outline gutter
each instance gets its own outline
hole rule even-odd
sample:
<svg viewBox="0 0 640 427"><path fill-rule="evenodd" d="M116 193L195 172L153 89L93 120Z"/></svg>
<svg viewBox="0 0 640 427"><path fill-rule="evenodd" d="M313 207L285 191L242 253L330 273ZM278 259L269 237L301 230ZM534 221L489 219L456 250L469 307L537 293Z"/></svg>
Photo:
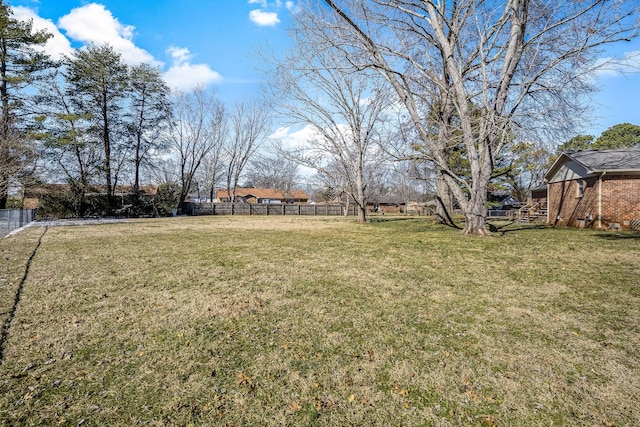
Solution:
<svg viewBox="0 0 640 427"><path fill-rule="evenodd" d="M604 170L593 170L589 171L589 172L597 174L603 174L603 175L607 173L618 175L622 174L635 175L640 174L640 169L606 169Z"/></svg>

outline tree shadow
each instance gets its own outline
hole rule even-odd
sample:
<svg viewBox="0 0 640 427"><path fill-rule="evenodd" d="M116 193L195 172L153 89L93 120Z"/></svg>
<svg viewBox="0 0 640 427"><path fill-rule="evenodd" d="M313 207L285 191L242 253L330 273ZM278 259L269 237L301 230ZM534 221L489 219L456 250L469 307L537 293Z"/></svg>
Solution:
<svg viewBox="0 0 640 427"><path fill-rule="evenodd" d="M406 216L406 217L390 215L367 215L367 221L372 224L377 223L389 223L403 221L410 221L421 222L421 224L430 226L431 227L440 227L443 229L463 230L463 227L457 224L450 224L438 221L433 219L433 217L425 216Z"/></svg>
<svg viewBox="0 0 640 427"><path fill-rule="evenodd" d="M595 236L599 238L605 240L640 240L640 233L636 232L630 232L626 233L600 233Z"/></svg>
<svg viewBox="0 0 640 427"><path fill-rule="evenodd" d="M502 235L513 232L533 230L539 230L551 228L548 224L544 223L533 224L527 223L521 223L518 221L510 221L512 222L507 222L498 226L492 223L487 223L491 232L494 233L498 233Z"/></svg>
<svg viewBox="0 0 640 427"><path fill-rule="evenodd" d="M372 223L385 222L408 221L406 220L416 220L416 218L414 217L398 217L392 216L378 215L372 216L374 215L368 215L367 217L368 221Z"/></svg>

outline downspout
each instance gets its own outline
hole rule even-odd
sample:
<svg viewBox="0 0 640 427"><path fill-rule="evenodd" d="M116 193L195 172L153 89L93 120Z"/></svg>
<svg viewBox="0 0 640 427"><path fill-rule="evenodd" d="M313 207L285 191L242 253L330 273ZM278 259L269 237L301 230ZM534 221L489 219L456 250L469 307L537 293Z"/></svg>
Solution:
<svg viewBox="0 0 640 427"><path fill-rule="evenodd" d="M551 213L550 208L550 184L551 183L547 182L546 205L547 213L547 224L550 224L550 217Z"/></svg>
<svg viewBox="0 0 640 427"><path fill-rule="evenodd" d="M600 174L598 181L598 229L602 230L602 186L603 178L606 173L606 171L605 171Z"/></svg>

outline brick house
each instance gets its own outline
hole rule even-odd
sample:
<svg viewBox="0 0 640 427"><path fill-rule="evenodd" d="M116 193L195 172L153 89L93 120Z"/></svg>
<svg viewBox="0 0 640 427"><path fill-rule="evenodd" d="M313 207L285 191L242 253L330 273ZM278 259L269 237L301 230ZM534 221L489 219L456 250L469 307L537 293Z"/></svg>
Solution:
<svg viewBox="0 0 640 427"><path fill-rule="evenodd" d="M591 150L562 153L546 173L548 205L548 224L583 228L640 229L640 147L605 150Z"/></svg>
<svg viewBox="0 0 640 427"><path fill-rule="evenodd" d="M247 203L270 204L307 204L309 197L303 190L292 190L285 192L273 189L257 188L236 188L235 194L236 200L241 200ZM226 202L230 201L230 197L226 189L220 189L216 191L216 202Z"/></svg>
<svg viewBox="0 0 640 427"><path fill-rule="evenodd" d="M547 185L541 185L530 190L527 199L527 206L534 206L542 210L547 211L547 191L548 193Z"/></svg>

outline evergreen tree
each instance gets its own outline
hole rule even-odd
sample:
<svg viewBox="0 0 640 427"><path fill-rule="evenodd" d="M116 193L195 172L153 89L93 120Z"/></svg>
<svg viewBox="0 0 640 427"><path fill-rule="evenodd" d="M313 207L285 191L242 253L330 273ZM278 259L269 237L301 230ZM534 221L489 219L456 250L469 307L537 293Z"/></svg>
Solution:
<svg viewBox="0 0 640 427"><path fill-rule="evenodd" d="M628 123L622 123L613 126L604 131L595 141L592 148L599 149L607 149L631 147L636 146L640 146L640 126Z"/></svg>
<svg viewBox="0 0 640 427"><path fill-rule="evenodd" d="M90 129L91 136L102 143L103 150L103 171L109 205L113 205L115 189L118 182L119 174L127 158L128 145L126 141L127 128L125 118L126 105L129 95L129 68L123 61L120 54L116 52L109 44L98 46L91 46L84 50L77 50L66 62L67 68L65 77L69 85L69 94L74 105L78 111L87 112L90 116L92 125Z"/></svg>
<svg viewBox="0 0 640 427"><path fill-rule="evenodd" d="M0 209L6 208L10 183L32 172L36 157L36 152L24 135L25 117L30 113L29 98L24 89L42 76L41 72L50 66L47 56L37 48L44 45L51 35L43 31L33 31L32 21L20 21L15 19L8 4L0 0Z"/></svg>

